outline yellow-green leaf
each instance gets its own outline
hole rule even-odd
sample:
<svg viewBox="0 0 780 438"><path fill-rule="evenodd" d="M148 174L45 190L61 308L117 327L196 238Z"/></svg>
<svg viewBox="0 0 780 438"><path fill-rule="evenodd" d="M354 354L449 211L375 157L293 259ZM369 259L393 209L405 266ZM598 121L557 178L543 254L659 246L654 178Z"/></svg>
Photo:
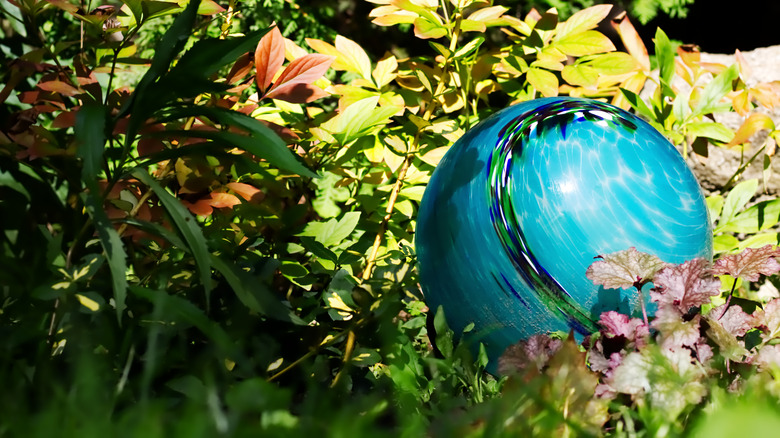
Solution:
<svg viewBox="0 0 780 438"><path fill-rule="evenodd" d="M372 73L372 77L377 88L381 88L390 83L397 76L398 62L394 55L389 55L378 62Z"/></svg>
<svg viewBox="0 0 780 438"><path fill-rule="evenodd" d="M599 75L595 68L581 64L576 64L574 65L568 65L564 67L561 74L565 81L572 85L586 87L592 87L596 85L598 80Z"/></svg>
<svg viewBox="0 0 780 438"><path fill-rule="evenodd" d="M686 125L688 135L695 137L703 137L722 142L728 142L735 134L723 124L712 122L693 122Z"/></svg>
<svg viewBox="0 0 780 438"><path fill-rule="evenodd" d="M564 22L558 25L557 34L559 39L595 28L603 19L607 17L613 5L597 5L577 12Z"/></svg>
<svg viewBox="0 0 780 438"><path fill-rule="evenodd" d="M536 68L530 68L527 73L527 79L529 83L545 97L553 97L558 95L558 85L559 85L557 77L552 73L548 71Z"/></svg>
<svg viewBox="0 0 780 438"><path fill-rule="evenodd" d="M82 305L91 311L94 312L98 311L100 307L98 303L95 301L81 294L75 294L76 297Z"/></svg>
<svg viewBox="0 0 780 438"><path fill-rule="evenodd" d="M564 38L555 41L554 46L566 55L578 57L600 53L614 51L615 47L611 41L604 35L598 31L590 30L584 32L568 36Z"/></svg>
<svg viewBox="0 0 780 438"><path fill-rule="evenodd" d="M597 70L601 75L622 75L638 68L638 63L635 58L628 54L623 52L614 52L612 53L606 53L598 55L588 62L589 65Z"/></svg>
<svg viewBox="0 0 780 438"><path fill-rule="evenodd" d="M360 74L364 79L371 80L371 63L369 58L364 49L358 44L351 40L340 35L336 35L335 46L341 56L336 59L341 62L346 66L346 70Z"/></svg>
<svg viewBox="0 0 780 438"><path fill-rule="evenodd" d="M423 39L435 39L443 37L447 34L447 29L443 26L421 17L414 20L414 32L416 37Z"/></svg>

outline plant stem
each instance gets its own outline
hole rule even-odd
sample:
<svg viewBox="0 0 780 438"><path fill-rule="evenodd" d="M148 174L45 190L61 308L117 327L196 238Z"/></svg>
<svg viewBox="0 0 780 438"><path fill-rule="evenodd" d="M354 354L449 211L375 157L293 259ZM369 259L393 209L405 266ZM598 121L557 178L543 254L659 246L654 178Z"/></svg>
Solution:
<svg viewBox="0 0 780 438"><path fill-rule="evenodd" d="M412 163L419 148L419 140L424 128L418 128L411 146L408 151L404 161L399 171L396 182L391 192L387 207L378 231L375 237L371 251L367 260L366 267L363 272L362 277L364 281L368 280L371 276L375 267L378 254L385 233L390 220L400 191L403 185L406 174ZM449 79L450 69L451 57L447 57L444 61L440 80L422 117L425 122L429 121L438 105L438 98L445 90ZM462 15L458 12L451 37L449 48L450 53L454 53L460 34L460 27L462 19Z"/></svg>
<svg viewBox="0 0 780 438"><path fill-rule="evenodd" d="M342 362L343 364L341 368L336 375L332 382L330 386L332 388L336 386L347 369L350 360L355 346L355 340L356 336L354 330L349 330L343 360Z"/></svg>

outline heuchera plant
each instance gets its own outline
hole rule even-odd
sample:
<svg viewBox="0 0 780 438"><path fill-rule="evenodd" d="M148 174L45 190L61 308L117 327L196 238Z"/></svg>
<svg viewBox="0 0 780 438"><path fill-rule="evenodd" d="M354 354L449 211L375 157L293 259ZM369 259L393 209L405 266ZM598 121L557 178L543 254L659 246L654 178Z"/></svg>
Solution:
<svg viewBox="0 0 780 438"><path fill-rule="evenodd" d="M589 268L586 275L596 284L608 289L635 288L640 295L642 286L651 281L654 287L649 292L650 300L658 305L655 314L649 318L642 302L643 318L633 317L613 311L603 313L598 322L601 329L584 340L578 353L583 360L582 378L593 382L590 386L577 386L577 391L588 391L592 396L588 403L596 403L600 400L629 404L653 418L643 418L650 430L665 415L664 423L678 418L704 404L712 388L719 386L738 393L749 380L768 372L774 374L780 367L780 345L775 343L780 337L780 297L763 304L734 297L734 286L721 297L721 278L729 278L732 285L737 285L735 279L752 282L780 272L780 247L767 245L760 248L748 248L739 253L721 256L714 264L705 259L697 258L678 265L667 264L654 256L640 252L633 248L601 256ZM553 377L558 371L553 364L558 356L572 354L573 338L563 341L541 334L510 347L500 359L499 371L524 380L546 373ZM603 420L600 426L607 422L607 415L588 418Z"/></svg>

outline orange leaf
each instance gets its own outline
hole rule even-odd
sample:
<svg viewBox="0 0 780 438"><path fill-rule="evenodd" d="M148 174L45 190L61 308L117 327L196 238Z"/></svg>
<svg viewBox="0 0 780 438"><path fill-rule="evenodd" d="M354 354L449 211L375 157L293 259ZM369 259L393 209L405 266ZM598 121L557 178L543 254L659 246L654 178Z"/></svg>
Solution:
<svg viewBox="0 0 780 438"><path fill-rule="evenodd" d="M261 190L251 185L243 183L236 182L232 182L227 184L226 186L233 191L246 200L249 201L259 202L263 200L265 195Z"/></svg>
<svg viewBox="0 0 780 438"><path fill-rule="evenodd" d="M774 123L770 117L764 114L758 113L753 113L740 127L734 137L726 146L733 146L745 143L755 134L761 130L766 129L773 130L775 127Z"/></svg>
<svg viewBox="0 0 780 438"><path fill-rule="evenodd" d="M701 58L700 53L698 46L690 44L682 44L677 49L677 53L680 57L685 65L691 68L697 68Z"/></svg>
<svg viewBox="0 0 780 438"><path fill-rule="evenodd" d="M242 202L234 195L228 193L220 192L212 192L210 195L210 199L209 204L214 208L232 208L236 205Z"/></svg>
<svg viewBox="0 0 780 438"><path fill-rule="evenodd" d="M752 71L744 56L739 50L736 50L735 57L739 66L739 70L743 78L751 76Z"/></svg>
<svg viewBox="0 0 780 438"><path fill-rule="evenodd" d="M612 19L612 26L618 33L626 49L639 63L643 71L650 72L650 60L647 49L639 35L627 16L625 11Z"/></svg>
<svg viewBox="0 0 780 438"><path fill-rule="evenodd" d="M736 112L742 116L746 116L749 112L750 108L749 93L748 91L742 91L732 98L732 105Z"/></svg>
<svg viewBox="0 0 780 438"><path fill-rule="evenodd" d="M276 25L272 30L267 33L259 42L255 54L256 78L258 87L263 93L267 91L271 85L275 74L278 72L285 60L285 46L284 39Z"/></svg>
<svg viewBox="0 0 780 438"><path fill-rule="evenodd" d="M301 90L301 84L304 90L308 92L317 93L317 87L307 87L313 82L323 76L335 59L335 57L317 54L308 54L300 58L293 60L282 73L274 84L264 97L273 98L280 95L288 96L292 94L294 89ZM325 93L320 88L320 93Z"/></svg>
<svg viewBox="0 0 780 438"><path fill-rule="evenodd" d="M213 212L213 209L210 204L210 199L206 198L207 199L201 199L195 202L196 203L191 203L185 200L181 200L182 204L191 212L199 216L206 217L210 216Z"/></svg>

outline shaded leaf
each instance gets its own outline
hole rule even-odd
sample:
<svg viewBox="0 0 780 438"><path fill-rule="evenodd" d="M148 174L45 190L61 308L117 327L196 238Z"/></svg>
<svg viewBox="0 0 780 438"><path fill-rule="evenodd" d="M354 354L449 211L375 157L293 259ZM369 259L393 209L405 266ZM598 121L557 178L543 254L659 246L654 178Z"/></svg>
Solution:
<svg viewBox="0 0 780 438"><path fill-rule="evenodd" d="M546 334L533 335L528 339L509 346L500 357L498 361L498 370L501 375L507 375L520 373L532 366L537 370L541 371L547 364L549 360L561 347L564 343L559 339L552 338Z"/></svg>

